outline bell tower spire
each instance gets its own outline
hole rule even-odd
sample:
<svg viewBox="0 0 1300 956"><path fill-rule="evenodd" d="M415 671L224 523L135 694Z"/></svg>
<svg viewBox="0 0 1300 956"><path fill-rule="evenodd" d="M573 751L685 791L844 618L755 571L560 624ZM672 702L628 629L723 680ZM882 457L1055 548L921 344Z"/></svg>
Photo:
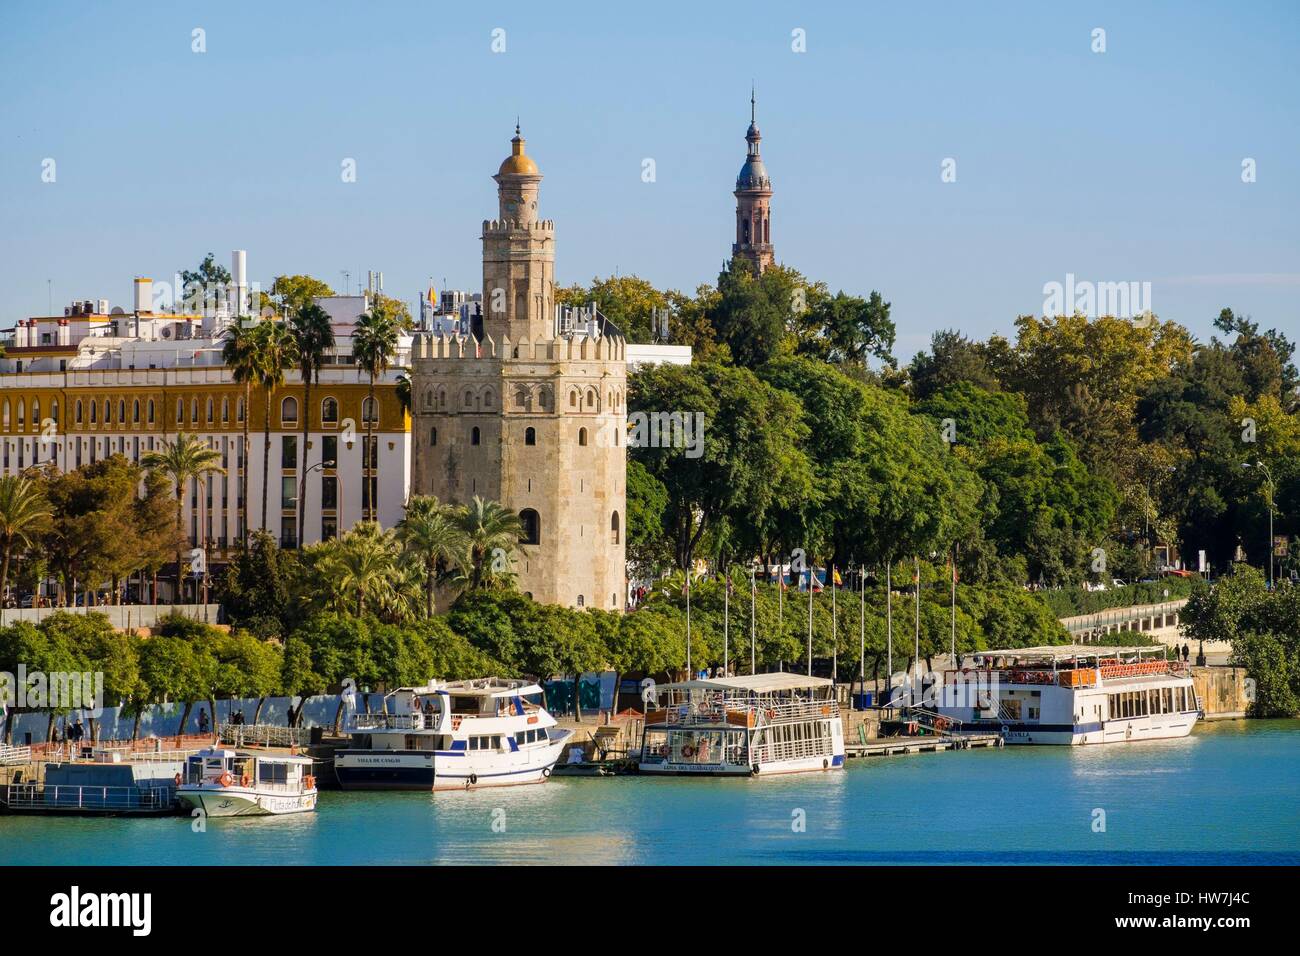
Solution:
<svg viewBox="0 0 1300 956"><path fill-rule="evenodd" d="M772 193L771 183L760 154L761 135L756 122L756 93L751 86L751 121L745 137L748 145L746 158L736 182L735 196L737 200L736 225L736 238L732 248L732 256L742 258L750 262L756 272L760 273L775 262L770 230L770 200Z"/></svg>

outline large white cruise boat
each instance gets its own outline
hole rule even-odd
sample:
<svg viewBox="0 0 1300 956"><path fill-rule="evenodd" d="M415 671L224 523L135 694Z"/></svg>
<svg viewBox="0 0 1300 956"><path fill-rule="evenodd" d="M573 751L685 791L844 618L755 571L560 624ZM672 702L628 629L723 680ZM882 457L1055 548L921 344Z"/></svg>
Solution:
<svg viewBox="0 0 1300 956"><path fill-rule="evenodd" d="M843 727L831 680L786 673L767 674L686 681L655 687L646 712L638 770L645 774L749 776L828 770L843 767L845 758Z"/></svg>
<svg viewBox="0 0 1300 956"><path fill-rule="evenodd" d="M399 790L445 790L544 782L572 732L557 729L555 719L542 707L543 691L539 685L520 680L484 678L457 682L434 681L423 687L400 688L384 696L382 713L349 712L346 727L352 746L335 752L335 772L342 789Z"/></svg>
<svg viewBox="0 0 1300 956"><path fill-rule="evenodd" d="M946 672L934 706L945 729L956 732L1001 734L1007 743L1072 745L1111 743L1182 737L1189 734L1201 711L1189 670L1180 662L1166 661L1164 647L1124 648L1083 645L1064 645L977 652L972 666Z"/></svg>

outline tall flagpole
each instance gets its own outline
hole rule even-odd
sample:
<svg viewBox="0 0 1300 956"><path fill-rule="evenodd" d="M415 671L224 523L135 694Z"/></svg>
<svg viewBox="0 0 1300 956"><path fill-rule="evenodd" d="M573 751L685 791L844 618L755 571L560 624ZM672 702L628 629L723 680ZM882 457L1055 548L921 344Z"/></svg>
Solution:
<svg viewBox="0 0 1300 956"><path fill-rule="evenodd" d="M690 612L691 608L690 601L690 573L688 568L685 575L686 607L686 624L687 662L688 680L693 680L695 675L692 664L691 629Z"/></svg>
<svg viewBox="0 0 1300 956"><path fill-rule="evenodd" d="M729 570L725 573L724 581L724 676L729 675L729 603L730 583Z"/></svg>
<svg viewBox="0 0 1300 956"><path fill-rule="evenodd" d="M809 567L808 598L808 629L807 652L807 675L812 677L812 642L813 620L813 596L814 566L810 563Z"/></svg>
<svg viewBox="0 0 1300 956"><path fill-rule="evenodd" d="M784 622L783 598L785 589L784 555L778 555L778 577L777 581L778 589L778 626L777 630L778 640L778 646L783 648ZM782 651L782 661L783 659L783 649Z"/></svg>
<svg viewBox="0 0 1300 956"><path fill-rule="evenodd" d="M920 585L919 556L914 556L914 572L915 594L914 600L915 612L915 638L914 659L916 664L918 680L921 672L919 648L920 624L920 605L919 601Z"/></svg>
<svg viewBox="0 0 1300 956"><path fill-rule="evenodd" d="M832 681L834 682L837 678L838 654L838 636L836 602L836 567L832 563L831 570L832 600L832 628L833 642L832 665Z"/></svg>
<svg viewBox="0 0 1300 956"><path fill-rule="evenodd" d="M887 665L886 704L892 699L892 591L892 559L887 559L886 568L886 592L887 618Z"/></svg>
<svg viewBox="0 0 1300 956"><path fill-rule="evenodd" d="M756 589L755 570L751 565L751 675L756 673Z"/></svg>
<svg viewBox="0 0 1300 956"><path fill-rule="evenodd" d="M952 554L951 595L951 655L952 667L956 670L955 634L956 612L956 595L957 573L956 565L957 553L957 545L954 543Z"/></svg>
<svg viewBox="0 0 1300 956"><path fill-rule="evenodd" d="M860 693L865 695L865 565L859 568L860 580L860 593L861 597L860 604Z"/></svg>

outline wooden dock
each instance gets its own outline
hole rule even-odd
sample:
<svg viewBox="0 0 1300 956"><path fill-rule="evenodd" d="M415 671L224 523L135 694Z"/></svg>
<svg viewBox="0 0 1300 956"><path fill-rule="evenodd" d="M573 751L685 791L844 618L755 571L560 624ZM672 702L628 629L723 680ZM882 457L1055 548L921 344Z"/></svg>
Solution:
<svg viewBox="0 0 1300 956"><path fill-rule="evenodd" d="M1001 748L1004 744L1002 737L996 734L947 735L906 737L888 737L871 739L864 742L846 742L845 749L847 758L888 756L938 752L976 748Z"/></svg>

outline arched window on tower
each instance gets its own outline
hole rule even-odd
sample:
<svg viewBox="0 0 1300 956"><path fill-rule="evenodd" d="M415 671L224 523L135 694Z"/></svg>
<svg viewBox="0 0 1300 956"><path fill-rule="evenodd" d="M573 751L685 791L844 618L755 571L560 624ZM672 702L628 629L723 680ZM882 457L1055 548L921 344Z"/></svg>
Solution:
<svg viewBox="0 0 1300 956"><path fill-rule="evenodd" d="M430 439L429 443L431 447L437 446L437 441L438 435L436 427L432 427L430 431Z"/></svg>
<svg viewBox="0 0 1300 956"><path fill-rule="evenodd" d="M620 519L618 511L612 512L610 525L611 529L611 543L616 545L620 543Z"/></svg>
<svg viewBox="0 0 1300 956"><path fill-rule="evenodd" d="M479 426L474 426L471 431L471 445L476 446L481 445L481 434Z"/></svg>
<svg viewBox="0 0 1300 956"><path fill-rule="evenodd" d="M137 399L133 401L132 418L132 422L135 424L139 424L141 420L141 409L139 400Z"/></svg>
<svg viewBox="0 0 1300 956"><path fill-rule="evenodd" d="M297 423L298 419L298 403L296 398L290 396L283 399L281 406L281 416L282 424L287 425L293 425ZM223 406L223 420L224 418L224 404Z"/></svg>
<svg viewBox="0 0 1300 956"><path fill-rule="evenodd" d="M536 446L536 431L534 427L528 427L525 431L525 445L530 446Z"/></svg>
<svg viewBox="0 0 1300 956"><path fill-rule="evenodd" d="M588 442L587 428L579 428L578 439L578 444L581 446L586 446Z"/></svg>
<svg viewBox="0 0 1300 956"><path fill-rule="evenodd" d="M527 545L540 545L540 518L538 512L533 509L525 509L519 515L521 524L520 543Z"/></svg>

